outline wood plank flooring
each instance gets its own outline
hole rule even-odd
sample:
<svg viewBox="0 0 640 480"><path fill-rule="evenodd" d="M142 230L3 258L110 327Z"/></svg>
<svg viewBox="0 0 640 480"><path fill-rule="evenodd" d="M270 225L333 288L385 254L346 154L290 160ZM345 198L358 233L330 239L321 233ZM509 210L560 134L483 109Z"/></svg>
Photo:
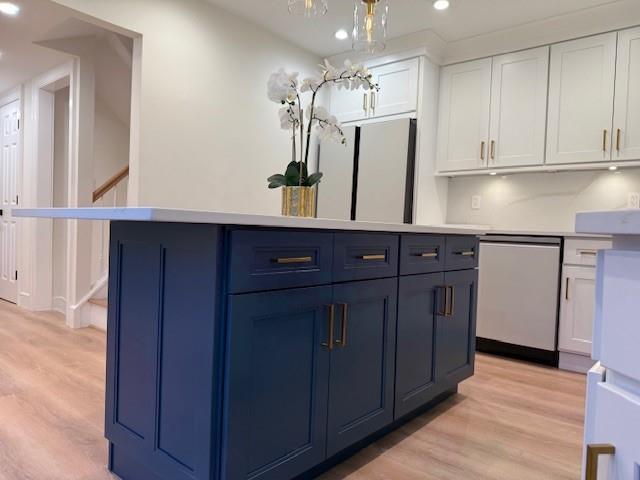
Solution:
<svg viewBox="0 0 640 480"><path fill-rule="evenodd" d="M578 480L580 471L585 382L583 376L488 356L479 355L477 365L477 374L462 385L458 395L367 448L323 476L321 480L503 480ZM0 480L98 480L115 479L106 470L107 444L103 437L105 350L105 335L94 329L73 331L66 328L61 318L54 314L30 313L0 301Z"/></svg>

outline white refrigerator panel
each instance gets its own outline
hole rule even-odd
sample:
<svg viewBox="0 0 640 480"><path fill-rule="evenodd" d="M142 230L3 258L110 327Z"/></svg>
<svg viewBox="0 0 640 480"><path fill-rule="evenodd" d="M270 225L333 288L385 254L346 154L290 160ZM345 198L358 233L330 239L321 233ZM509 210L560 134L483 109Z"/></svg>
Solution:
<svg viewBox="0 0 640 480"><path fill-rule="evenodd" d="M318 187L318 193L317 214L319 218L346 220L351 220L352 191L353 185L354 153L356 127L345 127L344 132L347 139L346 145L330 141L321 142L320 151L319 169L324 175Z"/></svg>

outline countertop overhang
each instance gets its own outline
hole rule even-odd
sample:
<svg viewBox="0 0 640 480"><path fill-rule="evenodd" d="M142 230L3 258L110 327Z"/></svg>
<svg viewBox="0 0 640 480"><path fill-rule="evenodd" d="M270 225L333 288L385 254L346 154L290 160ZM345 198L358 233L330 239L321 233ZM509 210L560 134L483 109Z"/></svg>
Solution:
<svg viewBox="0 0 640 480"><path fill-rule="evenodd" d="M483 235L491 230L476 226L420 225L338 220L317 218L305 218L205 211L148 207L128 207L124 208L20 208L11 210L14 217L29 218L41 218L149 222L190 223L265 227L307 229L405 233L443 234L456 235Z"/></svg>
<svg viewBox="0 0 640 480"><path fill-rule="evenodd" d="M578 213L576 217L576 232L589 234L612 235L640 235L640 209L634 209L632 210L598 211Z"/></svg>

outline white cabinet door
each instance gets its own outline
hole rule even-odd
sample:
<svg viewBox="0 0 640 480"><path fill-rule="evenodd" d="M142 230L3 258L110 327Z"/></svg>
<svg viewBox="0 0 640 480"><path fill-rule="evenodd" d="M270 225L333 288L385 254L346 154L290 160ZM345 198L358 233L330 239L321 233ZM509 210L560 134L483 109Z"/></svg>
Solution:
<svg viewBox="0 0 640 480"><path fill-rule="evenodd" d="M539 165L544 164L548 82L549 47L543 47L493 58L493 65L491 99L491 116L489 158L489 166L503 167Z"/></svg>
<svg viewBox="0 0 640 480"><path fill-rule="evenodd" d="M360 89L353 91L346 89L340 89L334 85L331 90L331 105L330 112L342 123L367 119L369 115L371 92L366 92Z"/></svg>
<svg viewBox="0 0 640 480"><path fill-rule="evenodd" d="M563 277L559 335L559 350L566 352L587 355L591 355L593 332L593 326L595 306L595 268L589 267L563 266Z"/></svg>
<svg viewBox="0 0 640 480"><path fill-rule="evenodd" d="M616 80L614 126L614 146L613 159L618 160L640 160L640 28L619 32Z"/></svg>
<svg viewBox="0 0 640 480"><path fill-rule="evenodd" d="M417 110L419 75L419 57L408 60L394 63L370 69L374 79L380 89L378 93L373 93L370 105L371 117L384 117L412 112Z"/></svg>
<svg viewBox="0 0 640 480"><path fill-rule="evenodd" d="M487 145L489 130L492 58L443 67L441 77L438 140L438 170L443 172L452 171L472 170L486 167Z"/></svg>
<svg viewBox="0 0 640 480"><path fill-rule="evenodd" d="M617 33L609 33L554 45L551 48L547 150L546 163L551 164L562 164L611 161L611 146L615 74Z"/></svg>
<svg viewBox="0 0 640 480"><path fill-rule="evenodd" d="M599 458L598 480L637 480L640 476L640 442L638 438L640 430L640 397L637 384L626 385L615 380L611 381L611 377L615 376L615 372L603 369L598 364L588 375L588 387L587 410L585 428L585 447L589 445L612 445L616 452L612 455L604 455Z"/></svg>

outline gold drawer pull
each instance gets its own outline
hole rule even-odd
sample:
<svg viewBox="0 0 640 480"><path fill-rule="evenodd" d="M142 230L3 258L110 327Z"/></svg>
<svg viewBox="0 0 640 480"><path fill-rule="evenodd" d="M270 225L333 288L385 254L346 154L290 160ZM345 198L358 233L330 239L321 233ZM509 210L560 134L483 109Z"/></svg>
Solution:
<svg viewBox="0 0 640 480"><path fill-rule="evenodd" d="M342 310L341 329L341 338L334 342L344 348L347 346L348 322L348 304L344 303L340 304Z"/></svg>
<svg viewBox="0 0 640 480"><path fill-rule="evenodd" d="M609 444L592 444L587 446L586 471L585 480L597 480L598 472L598 461L600 455L614 455L616 450L614 446Z"/></svg>
<svg viewBox="0 0 640 480"><path fill-rule="evenodd" d="M580 255L591 256L595 256L597 255L597 251L591 250L579 250L578 253Z"/></svg>
<svg viewBox="0 0 640 480"><path fill-rule="evenodd" d="M382 260L386 260L386 255L382 254L384 255L364 255L360 257L362 260L367 261Z"/></svg>
<svg viewBox="0 0 640 480"><path fill-rule="evenodd" d="M419 256L423 258L437 258L439 254L437 253L439 252L426 252L424 253L419 254L416 256Z"/></svg>
<svg viewBox="0 0 640 480"><path fill-rule="evenodd" d="M313 258L310 256L306 257L295 257L277 258L273 261L278 264L289 264L308 263L312 262Z"/></svg>
<svg viewBox="0 0 640 480"><path fill-rule="evenodd" d="M475 255L475 251L461 251L459 252L455 252L455 256L456 255L467 257L470 257Z"/></svg>
<svg viewBox="0 0 640 480"><path fill-rule="evenodd" d="M329 350L334 350L334 339L335 317L335 305L332 304L327 306L329 318L328 321L328 333L327 342L322 342L321 346L325 347Z"/></svg>

